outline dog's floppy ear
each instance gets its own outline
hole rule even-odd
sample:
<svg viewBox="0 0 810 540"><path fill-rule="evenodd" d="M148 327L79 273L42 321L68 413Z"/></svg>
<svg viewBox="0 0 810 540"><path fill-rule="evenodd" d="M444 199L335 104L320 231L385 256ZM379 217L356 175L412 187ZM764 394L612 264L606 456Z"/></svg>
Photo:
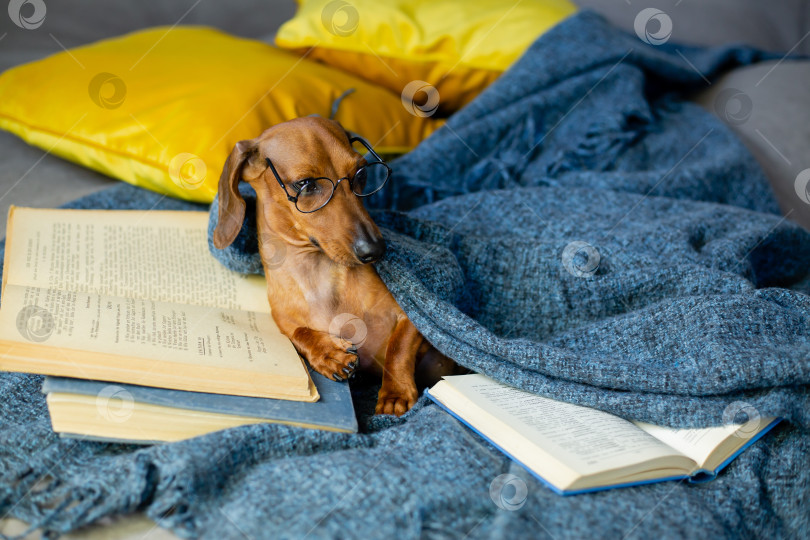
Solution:
<svg viewBox="0 0 810 540"><path fill-rule="evenodd" d="M244 140L238 142L232 151L223 168L218 187L218 220L213 235L213 241L216 248L223 249L232 244L241 229L245 216L246 204L239 192L238 186L242 173L243 167L250 154L256 147L255 142L251 140Z"/></svg>

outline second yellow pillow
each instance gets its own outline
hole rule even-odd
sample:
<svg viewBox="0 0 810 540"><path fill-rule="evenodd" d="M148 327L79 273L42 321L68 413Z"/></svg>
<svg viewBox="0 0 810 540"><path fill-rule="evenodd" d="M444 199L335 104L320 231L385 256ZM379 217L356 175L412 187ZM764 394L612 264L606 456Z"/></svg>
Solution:
<svg viewBox="0 0 810 540"><path fill-rule="evenodd" d="M311 48L309 56L389 88L401 97L405 106L412 100L415 113L428 116L437 111L451 113L470 101L514 62L539 35L577 10L569 0L525 0L515 3L497 0L302 0L296 16L281 27L276 36L276 45L302 53Z"/></svg>

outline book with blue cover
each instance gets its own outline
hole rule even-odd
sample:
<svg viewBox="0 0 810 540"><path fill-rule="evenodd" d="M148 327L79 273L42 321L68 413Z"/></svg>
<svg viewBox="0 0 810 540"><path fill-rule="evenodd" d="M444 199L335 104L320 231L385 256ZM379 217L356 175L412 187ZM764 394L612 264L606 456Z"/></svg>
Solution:
<svg viewBox="0 0 810 540"><path fill-rule="evenodd" d="M147 444L181 440L236 426L259 423L279 423L309 428L351 433L358 430L349 384L329 380L316 372L312 372L311 377L320 395L319 401L313 403L265 398L245 397L185 391L88 380L57 377L47 377L41 390L45 393L54 431L64 436L86 439Z"/></svg>
<svg viewBox="0 0 810 540"><path fill-rule="evenodd" d="M779 423L780 418L761 418L751 413L746 423L696 429L676 429L623 419L603 411L550 399L505 385L480 374L447 376L426 392L430 399L521 465L545 485L562 496L671 480L698 482L711 480L738 455Z"/></svg>

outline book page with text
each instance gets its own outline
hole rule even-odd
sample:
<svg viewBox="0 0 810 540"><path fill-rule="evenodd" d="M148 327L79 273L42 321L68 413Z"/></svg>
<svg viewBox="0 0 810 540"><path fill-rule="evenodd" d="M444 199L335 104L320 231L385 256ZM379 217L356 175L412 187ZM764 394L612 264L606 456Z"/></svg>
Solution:
<svg viewBox="0 0 810 540"><path fill-rule="evenodd" d="M3 282L17 285L77 292L88 292L105 295L269 313L269 305L266 295L266 282L262 276L245 276L228 270L210 254L207 242L208 212L162 211L55 210L47 209L12 208L9 220L8 242L6 248Z"/></svg>
<svg viewBox="0 0 810 540"><path fill-rule="evenodd" d="M667 456L681 456L674 450L626 420L604 412L543 397L499 383L483 375L444 376L445 381L483 409L488 411L556 459L583 476Z"/></svg>
<svg viewBox="0 0 810 540"><path fill-rule="evenodd" d="M309 383L306 369L291 342L280 333L270 314L96 294L21 286L8 283L3 295L3 307L0 311L0 369L20 370L25 367L26 357L47 364L71 363L76 376L81 376L81 366L87 363L83 360L74 361L59 352L63 349L109 354L104 364L142 374L142 380L131 380L132 384L150 385L149 373L159 362L163 371L173 371L181 375L202 368L216 368L289 378L298 381L304 389ZM25 351L33 345L49 349L35 354ZM115 362L116 357L126 357L126 366Z"/></svg>

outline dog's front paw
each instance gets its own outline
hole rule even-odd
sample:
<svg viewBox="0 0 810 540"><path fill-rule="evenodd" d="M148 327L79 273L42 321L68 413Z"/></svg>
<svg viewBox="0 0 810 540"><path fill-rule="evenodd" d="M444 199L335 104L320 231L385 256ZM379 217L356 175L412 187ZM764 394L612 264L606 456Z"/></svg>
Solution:
<svg viewBox="0 0 810 540"><path fill-rule="evenodd" d="M404 389L391 389L381 388L378 397L375 414L392 414L400 417L413 407L418 397L418 393L415 387Z"/></svg>
<svg viewBox="0 0 810 540"><path fill-rule="evenodd" d="M344 349L334 348L324 351L320 354L312 355L308 360L313 369L328 378L338 381L343 381L354 377L358 362L357 348L350 345Z"/></svg>
<svg viewBox="0 0 810 540"><path fill-rule="evenodd" d="M355 371L359 363L357 348L348 341L305 327L298 327L290 338L298 351L308 362L313 369L325 377L338 381L342 381L354 377Z"/></svg>

